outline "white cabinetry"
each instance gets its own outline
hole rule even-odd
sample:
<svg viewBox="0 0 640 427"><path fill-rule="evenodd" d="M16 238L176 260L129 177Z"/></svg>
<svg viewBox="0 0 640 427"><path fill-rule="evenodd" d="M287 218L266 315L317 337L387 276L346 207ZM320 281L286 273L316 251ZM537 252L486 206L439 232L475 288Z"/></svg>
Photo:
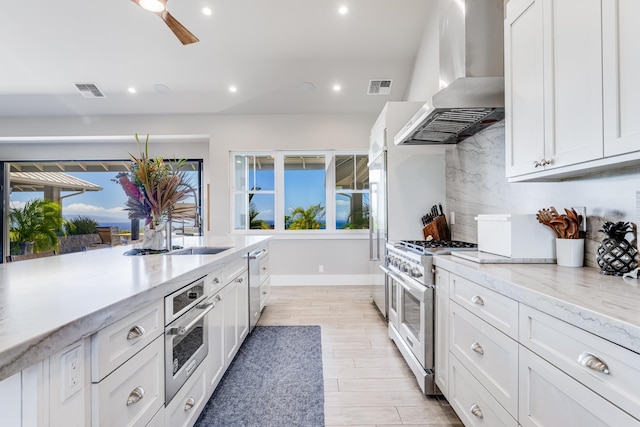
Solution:
<svg viewBox="0 0 640 427"><path fill-rule="evenodd" d="M224 303L224 343L226 366L231 362L248 333L249 325L249 300L248 275L246 261L242 260L244 268L239 274L235 275L228 285L223 289L220 295Z"/></svg>
<svg viewBox="0 0 640 427"><path fill-rule="evenodd" d="M603 52L604 58L603 65L604 87L604 155L608 156L626 153L640 150L640 95L640 78L640 55L638 55L638 40L640 40L640 27L636 19L640 14L640 3L636 0L608 0L603 2Z"/></svg>
<svg viewBox="0 0 640 427"><path fill-rule="evenodd" d="M450 272L437 267L435 275L435 375L435 382L445 397L448 396L449 346L449 286Z"/></svg>
<svg viewBox="0 0 640 427"><path fill-rule="evenodd" d="M507 113L506 130L507 176L513 176L570 165L603 157L602 128L602 85L601 0L512 0L508 5L505 27L505 57L506 61L505 92Z"/></svg>
<svg viewBox="0 0 640 427"><path fill-rule="evenodd" d="M194 424L206 402L206 398L210 395L207 391L206 371L208 368L207 364L202 363L177 393L166 408L165 415L165 425L168 427L188 427Z"/></svg>
<svg viewBox="0 0 640 427"><path fill-rule="evenodd" d="M449 337L448 344L436 335L436 345L448 345L448 360L449 370L445 383L446 395L452 407L466 425L563 427L569 425L594 426L640 426L640 396L637 391L640 380L640 355L586 331L512 299L457 274L449 273ZM435 286L447 272L438 267ZM436 354L443 354L442 349L436 349Z"/></svg>
<svg viewBox="0 0 640 427"><path fill-rule="evenodd" d="M22 425L22 416L21 411L22 407L21 400L22 387L21 382L21 374L20 372L4 380L0 381L0 425L10 427L17 427Z"/></svg>
<svg viewBox="0 0 640 427"><path fill-rule="evenodd" d="M640 71L640 58L637 54L636 42L640 32L634 18L640 11L640 4L633 0L509 0L505 23L505 103L506 175L513 181L558 179L640 162L640 124L636 118L640 112L640 84L636 77Z"/></svg>
<svg viewBox="0 0 640 427"><path fill-rule="evenodd" d="M207 316L209 340L209 351L205 363L207 366L206 375L208 379L208 391L212 393L220 381L225 371L226 364L224 334L224 320L225 308L221 293L214 296L215 307L211 310Z"/></svg>

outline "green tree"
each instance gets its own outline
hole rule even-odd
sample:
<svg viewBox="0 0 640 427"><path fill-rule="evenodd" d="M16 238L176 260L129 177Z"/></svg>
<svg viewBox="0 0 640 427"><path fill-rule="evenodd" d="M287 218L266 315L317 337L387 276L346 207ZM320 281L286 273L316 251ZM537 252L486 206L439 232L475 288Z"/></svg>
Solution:
<svg viewBox="0 0 640 427"><path fill-rule="evenodd" d="M289 224L288 229L298 230L309 229L320 229L323 224L321 220L325 215L325 208L320 204L313 205L306 209L302 207L295 208L291 213L289 220Z"/></svg>
<svg viewBox="0 0 640 427"><path fill-rule="evenodd" d="M25 203L24 208L11 208L9 213L10 225L10 240L12 243L12 253L14 254L23 252L25 244L33 243L33 247L36 252L55 249L58 243L58 235L62 230L64 221L61 215L61 206L54 201L42 199L35 199Z"/></svg>

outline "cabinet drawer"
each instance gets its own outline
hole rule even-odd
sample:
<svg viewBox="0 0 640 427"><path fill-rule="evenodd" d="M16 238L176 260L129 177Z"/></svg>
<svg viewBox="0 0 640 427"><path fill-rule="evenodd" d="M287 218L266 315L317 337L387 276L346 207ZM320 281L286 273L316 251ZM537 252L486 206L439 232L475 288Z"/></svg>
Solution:
<svg viewBox="0 0 640 427"><path fill-rule="evenodd" d="M461 277L451 274L450 298L513 339L517 340L518 336L518 302Z"/></svg>
<svg viewBox="0 0 640 427"><path fill-rule="evenodd" d="M91 360L92 382L98 382L163 333L164 329L163 321L164 317L162 300L156 303L136 312L102 329L91 337Z"/></svg>
<svg viewBox="0 0 640 427"><path fill-rule="evenodd" d="M450 331L451 337L450 347L451 351L458 359L492 395L513 417L517 417L518 395L518 343L452 301L450 309Z"/></svg>
<svg viewBox="0 0 640 427"><path fill-rule="evenodd" d="M487 391L459 361L453 354L450 358L449 385L449 394L448 399L457 414L466 426L486 426L495 427L508 426L517 427L518 423L509 414Z"/></svg>
<svg viewBox="0 0 640 427"><path fill-rule="evenodd" d="M205 365L201 364L180 390L166 407L166 426L177 427L192 426L196 420L205 404L206 392L206 384Z"/></svg>
<svg viewBox="0 0 640 427"><path fill-rule="evenodd" d="M640 355L567 323L522 304L521 308L520 331L521 343L569 375L636 417L640 419L640 393L638 393L640 381ZM599 371L605 369L605 365L597 366L597 359L601 360L606 366L608 373Z"/></svg>
<svg viewBox="0 0 640 427"><path fill-rule="evenodd" d="M165 408L163 405L160 409L146 426L147 427L165 427L165 421L164 416L165 412Z"/></svg>
<svg viewBox="0 0 640 427"><path fill-rule="evenodd" d="M520 345L520 367L519 380L520 384L519 401L519 422L524 427L551 427L578 426L601 427L640 427L640 422L628 414L573 379L524 347Z"/></svg>
<svg viewBox="0 0 640 427"><path fill-rule="evenodd" d="M97 426L112 426L116 427L133 426L143 426L147 424L164 404L164 342L163 337L159 337L99 383L92 385L92 414L93 424ZM136 395L142 396L136 400Z"/></svg>

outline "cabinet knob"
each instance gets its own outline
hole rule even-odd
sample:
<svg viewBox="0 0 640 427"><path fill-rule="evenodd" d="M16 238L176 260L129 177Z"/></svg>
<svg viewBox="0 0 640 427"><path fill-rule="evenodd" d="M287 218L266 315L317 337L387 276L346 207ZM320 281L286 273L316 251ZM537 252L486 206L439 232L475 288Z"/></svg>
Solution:
<svg viewBox="0 0 640 427"><path fill-rule="evenodd" d="M195 404L195 400L191 397L190 397L186 400L184 410L187 411L193 408Z"/></svg>
<svg viewBox="0 0 640 427"><path fill-rule="evenodd" d="M477 305L484 306L484 302L482 298L478 295L476 295L471 298L471 302Z"/></svg>
<svg viewBox="0 0 640 427"><path fill-rule="evenodd" d="M221 282L219 278L218 277L214 277L212 280L213 283L215 284L219 284Z"/></svg>
<svg viewBox="0 0 640 427"><path fill-rule="evenodd" d="M222 297L220 295L216 295L215 300L217 302L221 301Z"/></svg>
<svg viewBox="0 0 640 427"><path fill-rule="evenodd" d="M477 417L481 419L483 419L483 415L482 411L478 405L474 403L469 409L472 414Z"/></svg>
<svg viewBox="0 0 640 427"><path fill-rule="evenodd" d="M580 365L604 374L609 375L610 373L608 366L603 360L591 353L587 352L583 352L578 357L577 361Z"/></svg>
<svg viewBox="0 0 640 427"><path fill-rule="evenodd" d="M137 387L133 389L128 397L126 404L128 406L130 406L137 403L138 402L143 398L145 393L144 389L140 386Z"/></svg>
<svg viewBox="0 0 640 427"><path fill-rule="evenodd" d="M136 325L129 330L127 336L127 340L132 340L141 337L145 332L144 328L140 325Z"/></svg>
<svg viewBox="0 0 640 427"><path fill-rule="evenodd" d="M542 166L546 166L552 164L552 161L547 159L543 159L541 163Z"/></svg>
<svg viewBox="0 0 640 427"><path fill-rule="evenodd" d="M538 168L538 167L542 166L542 163L536 160L532 163L534 164L534 168Z"/></svg>
<svg viewBox="0 0 640 427"><path fill-rule="evenodd" d="M483 355L484 353L483 347L477 342L475 342L471 345L471 349L475 352L480 354Z"/></svg>

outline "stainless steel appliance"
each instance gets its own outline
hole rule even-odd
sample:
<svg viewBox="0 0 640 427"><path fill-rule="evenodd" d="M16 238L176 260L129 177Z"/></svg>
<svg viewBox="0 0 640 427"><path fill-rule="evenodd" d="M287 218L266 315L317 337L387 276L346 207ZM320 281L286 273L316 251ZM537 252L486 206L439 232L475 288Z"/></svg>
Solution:
<svg viewBox="0 0 640 427"><path fill-rule="evenodd" d="M267 260L268 254L268 250L263 248L253 251L248 254L249 264L249 323L250 327L249 332L253 331L261 315L261 305L260 301L261 297L261 285L268 270L264 264Z"/></svg>
<svg viewBox="0 0 640 427"><path fill-rule="evenodd" d="M394 138L395 144L455 144L493 124L503 119L504 113L503 30L504 25L503 0L458 0L454 2L444 2L439 24L439 62L440 68L439 79L442 89L437 93L414 115Z"/></svg>
<svg viewBox="0 0 640 427"><path fill-rule="evenodd" d="M435 281L432 255L437 254L448 254L456 250L477 250L477 244L456 241L430 240L432 241L401 241L395 244L391 243L386 244L387 254L385 260L385 266L381 268L387 275L389 308L389 335L396 345L416 378L421 389L427 395L441 394L434 382L434 347L435 319L434 307L435 295Z"/></svg>
<svg viewBox="0 0 640 427"><path fill-rule="evenodd" d="M445 199L445 146L417 146L397 147L389 139L389 135L393 136L422 103L410 102L389 102L385 106L371 130L369 156L370 214L370 246L370 273L373 281L372 292L373 300L381 314L387 318L387 283L379 267L384 264L385 245L387 241L395 241L423 238L420 219L429 208Z"/></svg>
<svg viewBox="0 0 640 427"><path fill-rule="evenodd" d="M207 314L215 307L214 297L207 298L204 278L202 278L165 297L165 403L169 403L173 397L208 354L208 328L206 318Z"/></svg>

